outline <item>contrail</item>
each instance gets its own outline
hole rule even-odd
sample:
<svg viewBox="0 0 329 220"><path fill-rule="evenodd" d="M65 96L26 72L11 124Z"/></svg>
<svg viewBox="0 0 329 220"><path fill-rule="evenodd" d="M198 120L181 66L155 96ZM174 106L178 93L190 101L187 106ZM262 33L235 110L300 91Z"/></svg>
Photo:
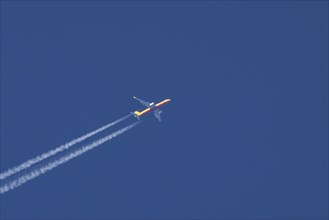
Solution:
<svg viewBox="0 0 329 220"><path fill-rule="evenodd" d="M0 187L0 192L1 194L13 189L49 171L55 168L60 165L65 163L74 158L79 156L88 151L100 145L125 132L129 130L141 122L139 121L138 121L109 135L94 142L88 145L84 146L73 152L69 153L66 155L52 162L50 162L44 166L37 168L26 174L8 183L7 183Z"/></svg>
<svg viewBox="0 0 329 220"><path fill-rule="evenodd" d="M2 173L0 173L0 180L4 179L23 170L28 168L34 164L35 164L58 153L68 149L72 146L96 134L110 127L115 125L131 116L131 114L128 115L117 120L91 132L77 138L52 150L37 156L25 162Z"/></svg>

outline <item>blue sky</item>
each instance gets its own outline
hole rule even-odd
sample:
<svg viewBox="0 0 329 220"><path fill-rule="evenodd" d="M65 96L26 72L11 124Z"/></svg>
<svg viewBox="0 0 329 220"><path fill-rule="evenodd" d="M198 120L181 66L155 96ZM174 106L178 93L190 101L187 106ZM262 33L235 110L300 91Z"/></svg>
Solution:
<svg viewBox="0 0 329 220"><path fill-rule="evenodd" d="M143 218L286 219L328 219L328 2L324 1L245 1L135 2L77 1L63 2L1 1L1 172L22 162L123 116L141 107L131 96L136 96L153 102L171 97L172 102L163 108L163 123L159 123L151 116L146 117L140 125L119 137L20 187L1 196L1 219L94 218ZM131 118L122 124L101 134L100 138L136 120Z"/></svg>

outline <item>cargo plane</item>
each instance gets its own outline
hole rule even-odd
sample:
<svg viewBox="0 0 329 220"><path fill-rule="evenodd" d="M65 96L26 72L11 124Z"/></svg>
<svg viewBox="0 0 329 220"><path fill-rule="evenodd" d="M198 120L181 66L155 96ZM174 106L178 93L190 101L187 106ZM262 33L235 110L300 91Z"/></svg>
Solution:
<svg viewBox="0 0 329 220"><path fill-rule="evenodd" d="M153 102L151 103L138 98L134 96L133 98L140 102L143 105L147 107L147 108L141 111L142 112L136 111L133 112L134 116L138 119L140 119L140 117L148 113L153 112L155 116L158 120L160 123L161 121L161 117L160 115L162 112L159 108L164 105L170 102L172 100L170 99L166 99L156 104Z"/></svg>

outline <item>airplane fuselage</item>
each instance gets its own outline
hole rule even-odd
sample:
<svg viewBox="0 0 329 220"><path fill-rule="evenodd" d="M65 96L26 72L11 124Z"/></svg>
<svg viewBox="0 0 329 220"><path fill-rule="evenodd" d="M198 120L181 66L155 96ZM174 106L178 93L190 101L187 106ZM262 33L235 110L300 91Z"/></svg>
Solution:
<svg viewBox="0 0 329 220"><path fill-rule="evenodd" d="M152 112L162 106L170 102L172 100L170 99L166 99L156 104L154 104L140 112L138 111L134 111L134 115L139 118L140 117L148 113Z"/></svg>

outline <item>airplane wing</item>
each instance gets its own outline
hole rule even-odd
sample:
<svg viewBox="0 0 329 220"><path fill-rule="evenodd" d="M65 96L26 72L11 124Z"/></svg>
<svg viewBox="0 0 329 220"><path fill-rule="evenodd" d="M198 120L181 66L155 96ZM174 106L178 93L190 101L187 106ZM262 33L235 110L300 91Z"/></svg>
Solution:
<svg viewBox="0 0 329 220"><path fill-rule="evenodd" d="M134 99L138 100L141 104L147 107L148 107L152 104L148 102L140 99L134 96Z"/></svg>
<svg viewBox="0 0 329 220"><path fill-rule="evenodd" d="M163 112L162 111L158 109L154 111L155 117L159 120L157 121L161 122L161 116L159 115Z"/></svg>

